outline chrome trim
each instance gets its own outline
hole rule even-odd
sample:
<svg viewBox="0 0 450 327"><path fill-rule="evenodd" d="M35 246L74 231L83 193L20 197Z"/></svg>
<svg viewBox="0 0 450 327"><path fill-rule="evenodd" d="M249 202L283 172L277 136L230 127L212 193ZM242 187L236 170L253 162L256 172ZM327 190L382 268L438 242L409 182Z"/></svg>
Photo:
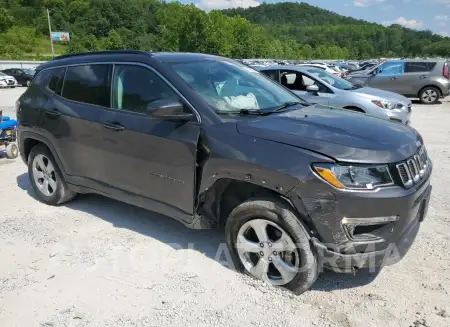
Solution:
<svg viewBox="0 0 450 327"><path fill-rule="evenodd" d="M408 188L420 182L421 179L425 177L429 170L429 161L424 147L420 147L422 148L414 155L405 161L396 165L397 171L404 186ZM403 169L407 175L407 181L402 174Z"/></svg>
<svg viewBox="0 0 450 327"><path fill-rule="evenodd" d="M342 220L342 224L345 225L349 224L354 225L373 225L386 223L398 221L400 216L396 215L395 216L377 217L357 218L350 218L344 217Z"/></svg>
<svg viewBox="0 0 450 327"><path fill-rule="evenodd" d="M407 162L412 174L413 181L416 183L420 180L420 177L419 170L414 159L412 158L413 159L409 159Z"/></svg>
<svg viewBox="0 0 450 327"><path fill-rule="evenodd" d="M91 62L72 64L64 64L42 69L40 72L47 70L63 67L68 68L68 67L72 67L90 65L136 65L145 67L151 70L172 88L185 102L189 106L196 116L198 123L202 122L200 113L196 110L194 106L188 101L184 95L180 93L176 87L166 78L154 68L150 65L138 62L132 62L110 61L103 62ZM62 97L62 91L61 93L61 97L67 100L78 103L87 104L82 102L72 100ZM109 108L96 105L99 107L109 109L118 110L113 108L111 103ZM90 103L86 105L91 105ZM131 113L136 113L135 111ZM67 74L67 68L66 72ZM64 87L64 81L63 84Z"/></svg>

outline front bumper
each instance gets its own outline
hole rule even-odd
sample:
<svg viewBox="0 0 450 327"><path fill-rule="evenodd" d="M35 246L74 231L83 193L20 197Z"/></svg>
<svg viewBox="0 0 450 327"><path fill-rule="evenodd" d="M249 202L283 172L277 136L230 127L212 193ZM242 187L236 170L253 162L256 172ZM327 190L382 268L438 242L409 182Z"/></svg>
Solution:
<svg viewBox="0 0 450 327"><path fill-rule="evenodd" d="M396 122L404 124L409 124L411 116L411 111L407 111L412 109L402 108L404 109L400 109L386 110L386 115L390 121Z"/></svg>
<svg viewBox="0 0 450 327"><path fill-rule="evenodd" d="M301 197L301 204L293 202L297 208L302 207L301 211L308 216L307 223L312 231L312 242L322 266L341 272L350 272L360 268L376 269L399 261L406 253L415 239L421 223L426 216L432 188L430 184L431 169L427 177L419 184L408 189L398 186L372 191L341 191L334 188L315 177L316 183L312 177L307 183L302 184L308 187L309 192L300 186L291 191L297 198ZM352 219L365 222L355 227L345 223ZM378 223L372 222L381 217L387 217L395 220ZM307 198L299 194L308 194Z"/></svg>
<svg viewBox="0 0 450 327"><path fill-rule="evenodd" d="M346 273L352 273L359 269L367 269L373 272L377 271L382 267L394 264L401 260L407 253L414 241L418 233L420 227L420 223L426 218L427 211L432 188L430 184L422 195L415 201L416 205L412 209L409 221L404 225L399 234L392 238L389 242L385 241L387 247L376 251L373 243L365 243L366 249L362 252L361 245L358 253L341 253L333 251L330 247L320 242L317 238L313 238L312 242L318 256L320 266L337 272Z"/></svg>
<svg viewBox="0 0 450 327"><path fill-rule="evenodd" d="M0 87L2 88L13 87L17 86L17 81L15 80L10 79L6 80L0 80Z"/></svg>

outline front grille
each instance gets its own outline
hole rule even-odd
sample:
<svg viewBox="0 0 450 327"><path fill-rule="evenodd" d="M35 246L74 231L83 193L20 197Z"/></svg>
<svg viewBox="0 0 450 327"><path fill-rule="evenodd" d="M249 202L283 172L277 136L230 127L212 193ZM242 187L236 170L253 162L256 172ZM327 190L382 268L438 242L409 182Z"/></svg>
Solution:
<svg viewBox="0 0 450 327"><path fill-rule="evenodd" d="M14 81L12 80L8 80L7 84L8 82L8 85L14 85Z"/></svg>
<svg viewBox="0 0 450 327"><path fill-rule="evenodd" d="M430 163L426 154L426 150L422 147L417 154L405 161L396 165L398 173L402 182L405 187L410 187L420 182L427 172L430 167Z"/></svg>

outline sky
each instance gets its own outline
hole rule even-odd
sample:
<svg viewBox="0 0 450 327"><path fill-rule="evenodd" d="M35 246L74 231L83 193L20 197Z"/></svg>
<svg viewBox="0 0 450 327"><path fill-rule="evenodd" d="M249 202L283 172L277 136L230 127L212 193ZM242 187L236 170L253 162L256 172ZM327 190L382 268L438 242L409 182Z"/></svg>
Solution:
<svg viewBox="0 0 450 327"><path fill-rule="evenodd" d="M312 5L335 12L339 14L382 24L387 26L391 24L399 24L406 27L420 30L427 29L444 36L450 36L450 0L304 0L299 2L305 2ZM272 3L279 2L271 0L181 0L182 3L195 3L196 6L207 11L215 9L221 9L237 7L243 7L258 6L261 2Z"/></svg>

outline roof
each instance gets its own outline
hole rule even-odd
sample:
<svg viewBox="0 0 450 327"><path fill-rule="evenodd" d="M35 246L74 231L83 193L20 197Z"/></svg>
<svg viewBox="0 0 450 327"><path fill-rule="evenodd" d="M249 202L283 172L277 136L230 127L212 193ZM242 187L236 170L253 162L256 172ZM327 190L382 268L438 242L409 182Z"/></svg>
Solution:
<svg viewBox="0 0 450 327"><path fill-rule="evenodd" d="M169 52L148 52L136 50L110 50L108 51L84 52L64 55L56 57L50 61L43 64L38 67L39 70L42 69L54 67L62 65L73 64L81 64L100 60L105 62L105 59L113 60L124 59L128 57L133 57L137 56L146 57L150 57L162 62L184 62L211 59L229 60L231 59L207 54L195 53Z"/></svg>
<svg viewBox="0 0 450 327"><path fill-rule="evenodd" d="M306 66L286 65L271 65L269 66L257 67L253 67L254 69L259 70L295 70L301 72L308 72L308 69L312 69L317 68L315 69L321 70L320 68L312 66Z"/></svg>

